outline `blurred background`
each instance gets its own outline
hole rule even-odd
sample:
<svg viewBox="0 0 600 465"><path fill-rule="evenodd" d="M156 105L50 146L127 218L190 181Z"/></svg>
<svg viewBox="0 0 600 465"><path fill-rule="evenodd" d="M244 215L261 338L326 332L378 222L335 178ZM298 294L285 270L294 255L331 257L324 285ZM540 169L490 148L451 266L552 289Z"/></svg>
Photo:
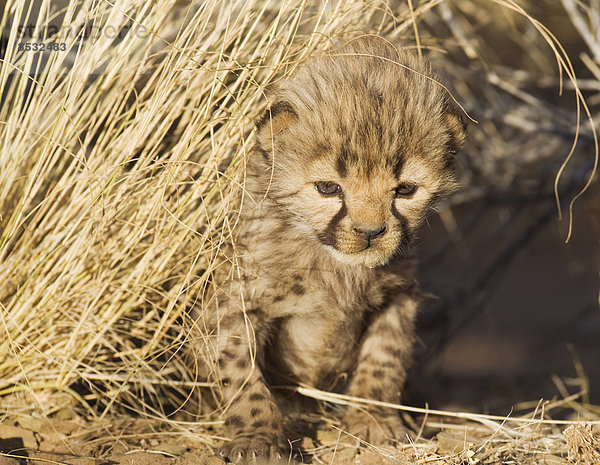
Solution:
<svg viewBox="0 0 600 465"><path fill-rule="evenodd" d="M427 304L420 320L423 343L416 384L419 399L445 407L483 409L492 412L507 411L512 407L531 409L538 399L562 398L579 392L585 402L600 402L600 310L599 306L600 234L600 193L596 179L590 190L573 204L573 225L569 224L568 204L585 184L594 165L595 141L587 121L576 135L577 109L571 85L562 90L551 55L532 35L531 27L516 20L511 34L498 34L496 18L501 18L507 11L482 9L468 11L460 1L452 6L440 5L441 16L455 28L447 33L463 45L464 58L470 53L478 58L448 67L445 56L439 66L447 69L448 79L468 111L478 124L470 124L470 139L459 159L466 188L424 226L421 246L422 252L423 288L435 295ZM567 52L597 126L598 118L599 89L597 60L599 51L598 2L577 5L564 1L526 4L528 12L551 30ZM579 159L555 185L556 176L575 138L579 138L574 157ZM444 27L437 18L423 21L437 32ZM559 219L555 192L559 192L563 219Z"/></svg>

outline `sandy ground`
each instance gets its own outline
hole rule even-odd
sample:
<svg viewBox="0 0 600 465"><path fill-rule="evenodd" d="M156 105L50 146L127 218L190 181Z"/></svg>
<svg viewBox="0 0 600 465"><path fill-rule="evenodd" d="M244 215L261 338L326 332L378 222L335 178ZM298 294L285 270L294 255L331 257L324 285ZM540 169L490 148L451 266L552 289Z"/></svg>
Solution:
<svg viewBox="0 0 600 465"><path fill-rule="evenodd" d="M124 441L114 437L114 443L109 446L106 441L87 441L70 437L88 429L67 421L61 422L49 422L39 431L35 432L18 426L0 424L0 459L0 465L30 465L44 463L54 463L78 465L220 465L227 463L215 454L211 447L192 440L178 439L162 440L154 438L147 440L134 440ZM387 452L395 458L387 458L379 452L362 451L352 448L340 446L339 450L319 455L318 461L334 465L367 465L401 463L411 463L407 461L401 462L401 455L409 456L391 448ZM309 454L304 457L305 463L315 463L315 457ZM309 439L305 439L303 446L315 447L315 443ZM69 436L60 430L67 431L72 430ZM297 463L297 459L293 459L289 463Z"/></svg>
<svg viewBox="0 0 600 465"><path fill-rule="evenodd" d="M448 423L446 429L435 432L429 427L422 432L427 439L420 439L414 443L379 449L368 446L356 448L337 430L322 424L312 435L301 440L301 445L305 452L302 463L337 465L382 465L401 464L464 465L516 463L520 464L563 465L571 464L596 465L600 462L600 426L565 429L535 426L518 437L506 438L506 432L496 434L480 425L463 425ZM5 417L0 424L0 465L24 465L57 464L80 465L221 465L226 462L216 455L210 445L210 435L175 435L163 427L161 432L138 420L126 419L110 419L99 422L84 421L79 415L69 419L40 419L24 417L17 422L9 422ZM297 458L282 463L299 463Z"/></svg>
<svg viewBox="0 0 600 465"><path fill-rule="evenodd" d="M94 425L78 416L68 420L24 418L15 424L0 423L0 465L30 465L44 463L56 463L72 465L217 465L226 464L205 441L207 436L199 435L197 439L192 436L178 437L164 433L151 432L142 422L119 420L119 425L107 423ZM364 465L409 463L414 453L391 447L372 451L357 448L341 441L339 431L323 429L315 432L315 440L306 437L302 441L302 449L313 451L282 463L327 463L333 465ZM114 433L121 430L121 434Z"/></svg>

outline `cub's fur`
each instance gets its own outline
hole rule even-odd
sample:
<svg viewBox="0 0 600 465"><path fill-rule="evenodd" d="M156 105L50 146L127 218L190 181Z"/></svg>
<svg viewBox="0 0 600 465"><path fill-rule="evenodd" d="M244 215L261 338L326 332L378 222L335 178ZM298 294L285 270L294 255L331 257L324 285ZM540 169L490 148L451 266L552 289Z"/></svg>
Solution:
<svg viewBox="0 0 600 465"><path fill-rule="evenodd" d="M220 385L223 400L229 404L225 421L230 439L220 452L234 462L252 458L288 456L289 444L282 423L282 413L269 386L275 382L297 382L325 389L343 389L350 395L387 402L399 402L414 339L413 322L419 301L410 246L418 226L438 199L456 188L452 157L461 147L465 137L464 123L428 64L376 37L362 37L320 57L313 58L274 91L271 106L257 124L256 145L248 160L245 201L235 247L240 266L237 276L226 285L210 323L216 342L211 348L216 354L212 375ZM407 437L397 413L383 408L348 408L342 421L345 430L375 444Z"/></svg>

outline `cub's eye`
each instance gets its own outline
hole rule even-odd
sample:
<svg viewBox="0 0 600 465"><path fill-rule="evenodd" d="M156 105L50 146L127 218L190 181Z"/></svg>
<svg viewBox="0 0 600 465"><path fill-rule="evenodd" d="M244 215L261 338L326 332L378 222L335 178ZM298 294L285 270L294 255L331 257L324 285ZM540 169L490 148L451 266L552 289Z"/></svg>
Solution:
<svg viewBox="0 0 600 465"><path fill-rule="evenodd" d="M416 191L418 187L417 185L409 183L403 183L396 187L395 192L396 197L411 197Z"/></svg>
<svg viewBox="0 0 600 465"><path fill-rule="evenodd" d="M315 182L315 186L319 193L323 195L330 196L335 195L341 193L341 186L332 182Z"/></svg>

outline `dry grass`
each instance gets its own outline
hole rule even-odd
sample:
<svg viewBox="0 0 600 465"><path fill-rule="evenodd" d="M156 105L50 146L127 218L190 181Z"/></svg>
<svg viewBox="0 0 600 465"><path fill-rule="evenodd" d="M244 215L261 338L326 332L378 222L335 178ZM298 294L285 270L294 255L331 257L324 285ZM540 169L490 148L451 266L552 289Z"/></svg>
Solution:
<svg viewBox="0 0 600 465"><path fill-rule="evenodd" d="M454 96L479 123L471 136L471 146L465 159L465 190L452 201L456 203L496 190L519 185L520 173L539 170L539 189L553 187L574 199L590 184L598 162L598 145L590 108L600 107L600 45L597 3L561 0L573 25L583 37L579 69L588 75L577 85L574 66L553 33L527 13L536 6L506 0L405 2L342 0L338 2L302 1L123 1L105 2L66 0L60 13L50 12L51 2L41 0L39 12L29 11L27 1L8 1L0 22L8 45L0 63L0 362L0 415L50 414L75 404L93 418L131 411L188 431L189 424L168 420L203 383L187 370L184 355L186 308L202 305L216 269L233 258L224 251L235 227L243 190L244 161L251 143L252 123L267 103L266 87L292 71L305 57L349 33L377 33L412 44L451 76ZM523 439L519 428L487 418L488 442ZM33 59L40 54L18 52L19 42L64 42L66 51L45 52L43 61ZM541 95L562 89L569 99L545 100ZM34 25L37 36L27 37L16 24ZM66 26L51 35L56 13ZM527 426L541 432L540 421ZM476 463L473 455L459 458ZM422 457L419 463L434 463Z"/></svg>

